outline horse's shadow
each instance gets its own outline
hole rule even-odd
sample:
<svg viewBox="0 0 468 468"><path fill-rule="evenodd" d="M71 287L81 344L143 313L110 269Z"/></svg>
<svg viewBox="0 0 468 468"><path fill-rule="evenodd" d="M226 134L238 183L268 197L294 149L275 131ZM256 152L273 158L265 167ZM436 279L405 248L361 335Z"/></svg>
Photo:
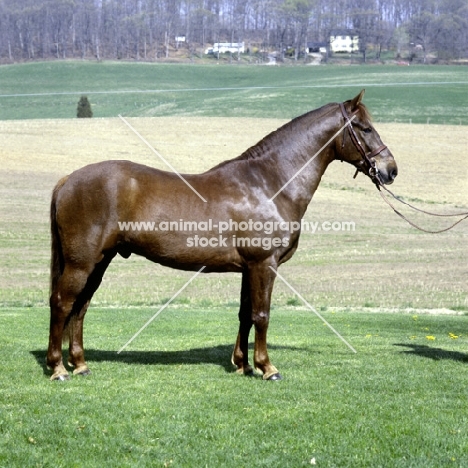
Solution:
<svg viewBox="0 0 468 468"><path fill-rule="evenodd" d="M223 367L227 373L233 373L233 366L230 360L233 349L233 344L226 345L222 345L194 348L186 350L166 351L123 351L119 354L114 350L85 349L86 361L92 365L93 362L115 362L128 364L151 365L170 365L213 364ZM50 372L45 364L46 358L46 350L40 349L30 351L47 376ZM300 348L289 346L269 345L269 349L274 350L300 350ZM68 353L64 350L64 362Z"/></svg>
<svg viewBox="0 0 468 468"><path fill-rule="evenodd" d="M425 345L412 344L404 343L395 343L394 346L406 347L411 349L401 352L406 354L415 355L422 357L427 358L434 360L450 360L460 362L468 363L468 353L462 353L457 351L453 351L445 350L441 348L432 347Z"/></svg>

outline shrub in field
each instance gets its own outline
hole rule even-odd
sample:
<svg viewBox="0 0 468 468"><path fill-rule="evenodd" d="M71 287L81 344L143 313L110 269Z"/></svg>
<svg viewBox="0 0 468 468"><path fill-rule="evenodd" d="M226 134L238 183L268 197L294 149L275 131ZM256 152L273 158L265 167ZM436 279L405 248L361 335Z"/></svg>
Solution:
<svg viewBox="0 0 468 468"><path fill-rule="evenodd" d="M87 97L88 96L81 96L81 97L78 103L77 112L77 117L80 118L91 118L93 115L92 108L91 110L91 105Z"/></svg>

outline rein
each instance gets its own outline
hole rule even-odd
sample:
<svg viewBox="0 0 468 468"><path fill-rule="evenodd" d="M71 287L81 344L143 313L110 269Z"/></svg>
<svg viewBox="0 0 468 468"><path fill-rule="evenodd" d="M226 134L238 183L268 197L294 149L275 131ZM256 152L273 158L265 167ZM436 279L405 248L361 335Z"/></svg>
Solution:
<svg viewBox="0 0 468 468"><path fill-rule="evenodd" d="M423 210L414 206L397 196L386 187L380 183L377 187L382 198L392 209L395 213L407 222L412 226L421 231L434 234L445 232L451 229L460 223L464 220L468 218L468 212L464 212L453 214L447 214L435 213ZM394 199L416 211L432 216L443 217L457 217L461 216L461 218L457 221L448 227L443 229L437 230L428 230L421 227L417 225L406 217L399 211L395 207L383 194L384 193L379 189L382 188L391 195Z"/></svg>
<svg viewBox="0 0 468 468"><path fill-rule="evenodd" d="M354 145L363 158L362 164L368 165L368 175L376 186L382 199L391 207L394 212L412 226L421 231L428 233L440 233L448 231L463 221L468 218L468 212L464 212L453 214L443 214L426 211L416 207L398 197L385 186L380 179L378 169L374 160L372 159L386 149L387 145L382 145L370 152L366 153L352 125L348 114L343 103L340 103L340 108L343 116L347 124L348 132ZM417 225L406 217L399 211L395 207L384 195L380 188L382 188L396 200L414 210L431 216L444 217L462 217L450 226L440 230L427 230ZM361 168L357 168L354 178L356 177ZM343 138L342 147L344 147L345 139L345 132ZM355 115L357 111L350 115Z"/></svg>

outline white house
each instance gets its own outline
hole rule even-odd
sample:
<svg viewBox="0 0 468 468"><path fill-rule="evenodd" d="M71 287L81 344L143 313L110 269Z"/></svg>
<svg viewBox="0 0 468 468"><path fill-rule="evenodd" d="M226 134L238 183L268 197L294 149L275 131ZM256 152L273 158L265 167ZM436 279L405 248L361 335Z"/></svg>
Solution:
<svg viewBox="0 0 468 468"><path fill-rule="evenodd" d="M347 30L342 31L333 31L330 35L330 50L333 52L343 52L350 53L359 51L359 36L353 31Z"/></svg>

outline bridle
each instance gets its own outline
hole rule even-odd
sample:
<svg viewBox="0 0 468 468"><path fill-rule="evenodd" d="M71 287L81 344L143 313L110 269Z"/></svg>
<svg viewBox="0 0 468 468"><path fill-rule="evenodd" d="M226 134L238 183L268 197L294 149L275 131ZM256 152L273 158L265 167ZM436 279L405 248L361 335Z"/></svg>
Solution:
<svg viewBox="0 0 468 468"><path fill-rule="evenodd" d="M367 174L376 186L382 198L393 210L396 214L406 221L412 226L424 232L431 233L439 233L447 231L466 219L468 219L468 212L463 212L455 214L442 214L430 212L420 209L404 201L388 189L381 180L375 160L373 158L386 149L387 145L382 145L367 154L352 125L352 120L358 111L354 111L350 117L345 108L344 103L340 103L341 112L345 120L345 126L348 130L349 135L354 145L363 158L358 164L354 178L356 177L359 171L366 173L362 166L367 166ZM394 206L383 194L381 187L390 194L394 199L416 211L432 216L445 217L463 217L447 228L433 231L422 228L411 221L399 211ZM344 148L346 132L344 129L342 144Z"/></svg>
<svg viewBox="0 0 468 468"><path fill-rule="evenodd" d="M351 140L363 159L358 164L354 178L356 177L359 171L366 173L362 168L362 166L367 166L367 174L378 188L383 185L380 179L378 169L375 161L373 158L378 155L388 147L383 144L367 154L355 131L352 125L352 120L348 114L344 105L344 103L340 103L340 109L345 121L345 126L347 129ZM344 131L342 142L342 149L345 143L346 129ZM357 114L358 110L356 110L351 115L352 118Z"/></svg>

